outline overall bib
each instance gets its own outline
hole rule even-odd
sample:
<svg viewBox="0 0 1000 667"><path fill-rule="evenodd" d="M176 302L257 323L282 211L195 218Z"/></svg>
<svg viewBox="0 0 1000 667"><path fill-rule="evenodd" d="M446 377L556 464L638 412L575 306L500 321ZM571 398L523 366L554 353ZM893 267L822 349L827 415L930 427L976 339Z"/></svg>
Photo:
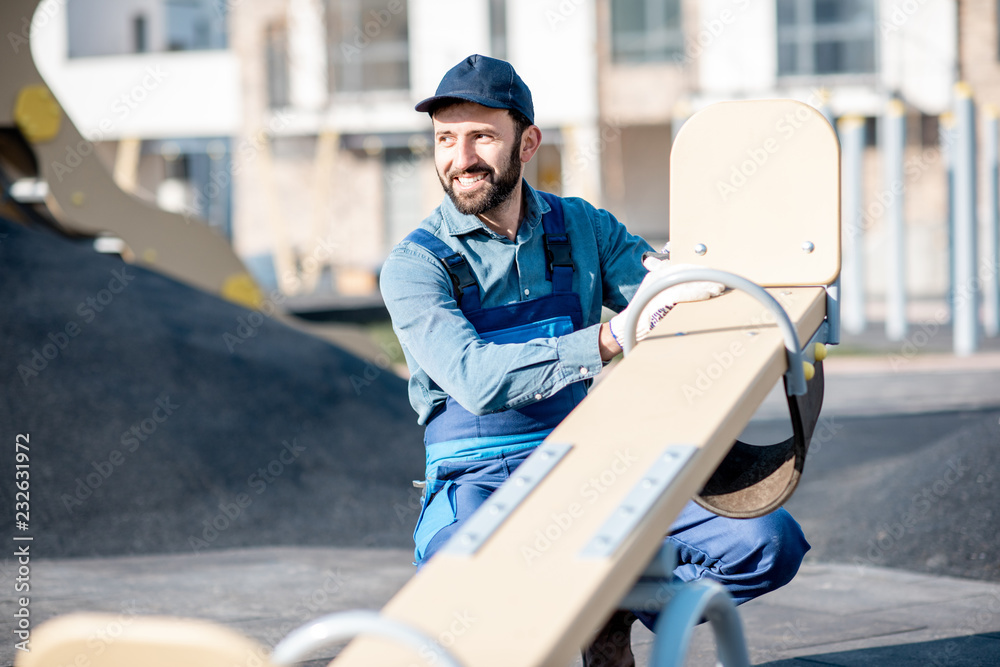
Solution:
<svg viewBox="0 0 1000 667"><path fill-rule="evenodd" d="M548 398L519 408L477 416L465 409L450 396L428 422L425 431L426 461L426 483L421 511L414 534L416 564L421 565L489 496L586 395L586 383L577 381ZM499 344L525 343L535 339L562 336L582 328L583 320L580 298L572 289L573 265L569 238L565 230L561 202L557 196L540 192L552 209L542 217L547 263L546 275L552 286L551 294L524 301L488 308L482 308L480 289L465 259L435 236L423 229L416 230L406 238L425 248L439 258L449 272L461 310L483 341Z"/></svg>

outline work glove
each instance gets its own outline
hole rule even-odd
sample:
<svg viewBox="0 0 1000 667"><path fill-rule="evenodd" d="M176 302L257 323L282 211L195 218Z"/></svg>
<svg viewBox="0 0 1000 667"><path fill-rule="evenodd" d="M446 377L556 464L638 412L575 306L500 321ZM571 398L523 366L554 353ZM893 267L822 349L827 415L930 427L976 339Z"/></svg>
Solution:
<svg viewBox="0 0 1000 667"><path fill-rule="evenodd" d="M636 329L636 342L643 340L669 311L678 303L706 300L724 293L725 287L721 283L700 281L676 285L660 292L642 309ZM701 268L690 264L670 264L669 257L669 243L661 253L646 253L642 263L649 272L643 280L637 293L642 292L644 287L661 276L674 272L692 268ZM625 325L631 304L609 321L611 332L619 346L623 346L625 338Z"/></svg>

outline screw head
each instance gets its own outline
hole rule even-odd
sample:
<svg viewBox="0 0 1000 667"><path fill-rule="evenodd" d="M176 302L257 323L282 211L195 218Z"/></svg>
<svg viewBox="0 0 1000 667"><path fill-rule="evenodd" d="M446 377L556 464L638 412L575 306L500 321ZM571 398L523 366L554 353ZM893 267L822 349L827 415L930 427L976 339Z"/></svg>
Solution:
<svg viewBox="0 0 1000 667"><path fill-rule="evenodd" d="M707 245L699 243L694 246L694 250L696 255L701 256L705 255L707 252Z"/></svg>
<svg viewBox="0 0 1000 667"><path fill-rule="evenodd" d="M814 252L815 246L811 241L804 241L801 247L803 251L808 254Z"/></svg>

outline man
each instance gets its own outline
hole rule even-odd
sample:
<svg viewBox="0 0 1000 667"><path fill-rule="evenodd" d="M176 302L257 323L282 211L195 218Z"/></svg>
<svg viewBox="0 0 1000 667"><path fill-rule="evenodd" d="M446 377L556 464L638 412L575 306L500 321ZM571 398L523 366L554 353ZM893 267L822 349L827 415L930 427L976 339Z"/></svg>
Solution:
<svg viewBox="0 0 1000 667"><path fill-rule="evenodd" d="M435 166L447 197L389 256L381 274L381 290L410 369L409 396L425 432L427 463L424 503L414 535L416 564L421 567L582 399L591 380L620 350L627 305L648 273L642 258L653 249L643 240L630 234L612 215L576 198L562 198L533 190L522 178L523 169L541 144L530 92L509 63L474 54L446 73L434 96L419 103L415 110L429 113L433 122ZM797 524L783 509L759 519L737 521L718 517L690 502L670 530L680 563L675 575L686 581L706 576L724 584L739 604L786 583L794 575L808 547ZM584 665L634 665L628 635L635 615L618 611L584 655ZM720 289L682 286L667 291L639 317L640 339L676 301L709 298ZM601 324L602 304L620 313L609 322Z"/></svg>

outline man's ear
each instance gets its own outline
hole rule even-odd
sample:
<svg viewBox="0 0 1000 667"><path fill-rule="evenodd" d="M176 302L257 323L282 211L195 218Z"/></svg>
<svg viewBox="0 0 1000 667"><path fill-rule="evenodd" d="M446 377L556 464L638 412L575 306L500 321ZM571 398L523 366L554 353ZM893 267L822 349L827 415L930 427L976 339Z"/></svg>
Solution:
<svg viewBox="0 0 1000 667"><path fill-rule="evenodd" d="M541 129L534 125L530 125L522 134L521 141L520 158L521 162L527 164L538 149L541 143Z"/></svg>

